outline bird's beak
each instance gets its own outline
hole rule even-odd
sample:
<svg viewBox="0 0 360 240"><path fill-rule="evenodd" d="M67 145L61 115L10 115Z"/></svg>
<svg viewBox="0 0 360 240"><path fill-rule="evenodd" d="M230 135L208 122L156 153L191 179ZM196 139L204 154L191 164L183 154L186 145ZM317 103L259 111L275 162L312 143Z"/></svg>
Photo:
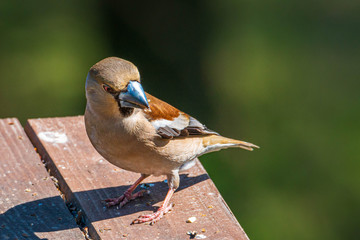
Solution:
<svg viewBox="0 0 360 240"><path fill-rule="evenodd" d="M126 107L135 108L139 108L143 109L145 108L149 108L149 104L144 91L141 84L139 82L135 81L130 81L125 92L121 92L119 95L119 99L121 106Z"/></svg>

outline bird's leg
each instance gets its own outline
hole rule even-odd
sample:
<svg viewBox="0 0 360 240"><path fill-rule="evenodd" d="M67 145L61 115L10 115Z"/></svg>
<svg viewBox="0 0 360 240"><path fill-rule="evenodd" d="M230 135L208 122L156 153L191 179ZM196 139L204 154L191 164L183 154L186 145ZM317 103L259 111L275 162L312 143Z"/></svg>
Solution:
<svg viewBox="0 0 360 240"><path fill-rule="evenodd" d="M133 224L138 223L151 222L151 224L153 224L162 218L164 214L165 214L172 209L173 205L174 204L169 204L169 202L175 190L171 188L170 188L163 203L159 209L155 212L151 214L147 215L142 215L140 216L131 223Z"/></svg>
<svg viewBox="0 0 360 240"><path fill-rule="evenodd" d="M177 171L175 172L174 170L173 175L168 175L168 179L169 189L164 201L160 208L155 212L151 214L146 215L142 215L140 216L132 222L132 224L150 222L151 225L155 223L160 220L163 216L165 214L171 210L173 206L173 204L169 203L172 196L174 192L175 192L179 185L179 176Z"/></svg>
<svg viewBox="0 0 360 240"><path fill-rule="evenodd" d="M136 188L143 180L149 176L149 175L142 174L140 178L129 188L127 189L123 195L117 198L112 198L104 200L106 202L106 206L108 207L117 205L121 205L119 206L122 207L127 203L132 200L139 197L142 197L146 190L142 190L138 192L134 193L132 193Z"/></svg>

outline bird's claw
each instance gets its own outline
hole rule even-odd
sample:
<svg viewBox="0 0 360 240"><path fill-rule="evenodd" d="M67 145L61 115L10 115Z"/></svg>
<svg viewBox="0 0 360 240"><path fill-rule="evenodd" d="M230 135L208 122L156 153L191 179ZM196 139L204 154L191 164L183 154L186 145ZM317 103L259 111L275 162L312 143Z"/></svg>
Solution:
<svg viewBox="0 0 360 240"><path fill-rule="evenodd" d="M161 207L155 212L151 214L146 215L142 215L140 216L136 219L132 221L131 225L136 224L142 223L146 223L149 222L151 226L152 225L156 223L158 221L167 213L173 208L174 204L170 204L166 207Z"/></svg>
<svg viewBox="0 0 360 240"><path fill-rule="evenodd" d="M145 193L149 193L150 192L146 190L142 190L138 192L133 194L132 193L128 193L126 192L121 196L117 198L112 198L103 200L105 201L105 205L108 207L119 205L121 209L126 203L127 203L131 201L132 200L136 199L136 198L144 196Z"/></svg>

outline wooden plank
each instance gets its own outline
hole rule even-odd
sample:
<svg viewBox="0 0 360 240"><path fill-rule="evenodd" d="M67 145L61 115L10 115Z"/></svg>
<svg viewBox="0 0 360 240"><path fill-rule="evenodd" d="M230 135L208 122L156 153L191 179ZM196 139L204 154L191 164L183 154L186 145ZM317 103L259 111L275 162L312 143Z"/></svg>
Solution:
<svg viewBox="0 0 360 240"><path fill-rule="evenodd" d="M163 177L150 177L144 181L153 184L150 195L130 202L121 209L115 207L107 209L101 201L107 198L120 196L140 175L120 169L109 163L100 156L91 145L86 134L82 116L74 117L38 119L29 120L25 129L30 138L48 164L51 171L59 180L60 188L64 193L66 197L85 213L86 224L89 228L90 236L95 239L188 239L187 231L195 231L211 239L248 239L246 235L199 161L192 169L181 175L180 187L173 196L172 201L175 205L174 209L153 226L142 224L129 225L138 215L150 213L157 209L161 204L168 189ZM193 223L186 223L186 219L193 216L198 219Z"/></svg>
<svg viewBox="0 0 360 240"><path fill-rule="evenodd" d="M55 186L31 143L18 120L13 118L0 120L0 208L0 239L82 239L86 239L78 227Z"/></svg>

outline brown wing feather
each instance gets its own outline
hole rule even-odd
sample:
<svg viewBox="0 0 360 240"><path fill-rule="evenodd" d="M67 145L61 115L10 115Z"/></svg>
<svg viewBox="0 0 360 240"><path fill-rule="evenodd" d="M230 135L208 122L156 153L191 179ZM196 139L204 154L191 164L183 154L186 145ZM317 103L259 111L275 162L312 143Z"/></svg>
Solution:
<svg viewBox="0 0 360 240"><path fill-rule="evenodd" d="M147 93L146 92L146 96L148 100L150 108L151 111L146 111L147 116L152 120L164 119L169 120L173 120L178 117L182 112L169 104Z"/></svg>
<svg viewBox="0 0 360 240"><path fill-rule="evenodd" d="M171 139L175 137L186 137L190 135L209 135L214 134L218 135L218 133L210 130L204 125L194 118L179 110L167 103L147 93L146 94L147 98L149 102L150 110L144 110L145 115L152 124L156 129L158 134L162 137L166 139Z"/></svg>

